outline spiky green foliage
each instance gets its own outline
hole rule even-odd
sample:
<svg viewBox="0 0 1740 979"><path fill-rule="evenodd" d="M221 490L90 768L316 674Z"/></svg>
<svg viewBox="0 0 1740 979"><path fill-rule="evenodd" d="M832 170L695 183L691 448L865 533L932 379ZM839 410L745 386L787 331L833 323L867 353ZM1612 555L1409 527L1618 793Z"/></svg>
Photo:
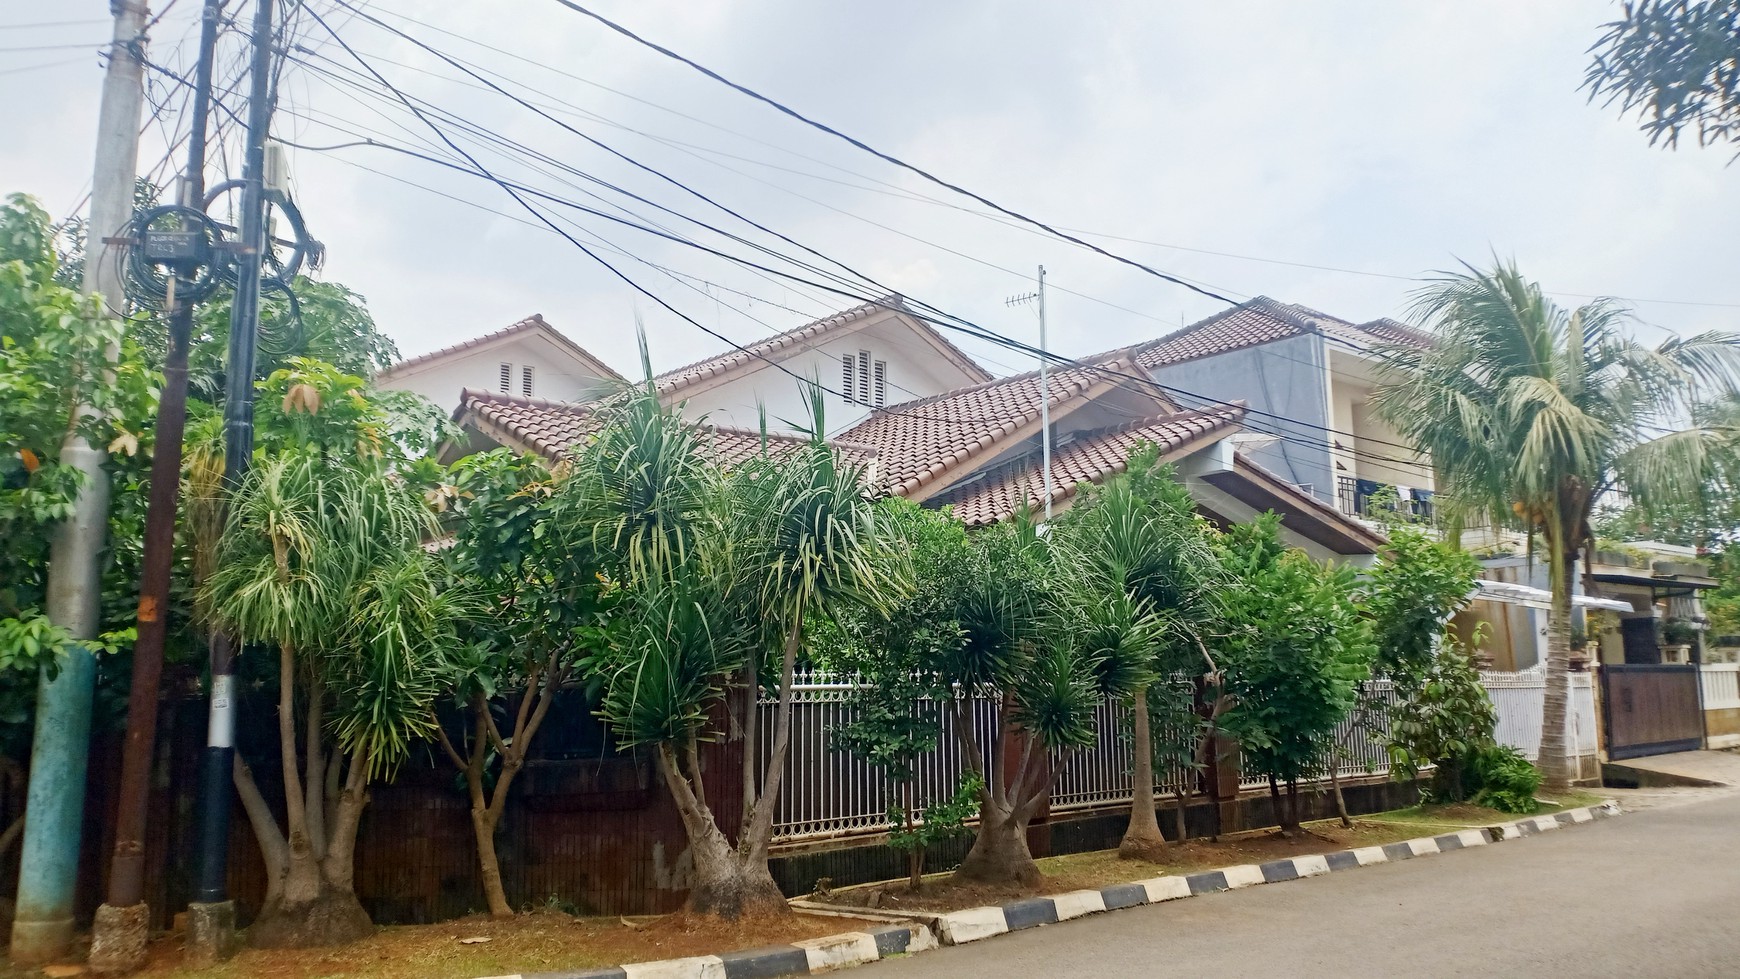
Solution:
<svg viewBox="0 0 1740 979"><path fill-rule="evenodd" d="M1740 127L1740 80L1733 68L1740 55L1740 4L1732 0L1633 0L1622 4L1621 19L1604 25L1606 30L1591 49L1594 56L1583 83L1591 100L1602 99L1607 106L1617 102L1623 114L1635 111L1650 142L1675 148L1682 131L1695 131L1699 145L1733 140Z"/></svg>
<svg viewBox="0 0 1740 979"><path fill-rule="evenodd" d="M245 641L269 643L294 652L300 667L332 695L332 731L344 751L367 761L373 775L390 770L405 758L412 740L429 734L429 709L440 687L436 670L460 612L452 593L443 591L434 559L420 546L436 527L420 495L379 467L335 465L329 456L307 451L286 451L270 457L250 473L234 496L215 571L204 586L217 623Z"/></svg>
<svg viewBox="0 0 1740 979"><path fill-rule="evenodd" d="M1158 674L1204 667L1198 633L1212 611L1213 591L1220 573L1204 522L1195 512L1193 501L1167 466L1160 465L1154 446L1144 446L1132 454L1126 473L1089 493L1057 523L1055 539L1068 605L1077 617L1076 633L1103 647L1102 666L1108 692L1126 693Z"/></svg>
<svg viewBox="0 0 1740 979"><path fill-rule="evenodd" d="M1732 397L1740 380L1740 349L1733 334L1712 333L1670 338L1651 349L1630 338L1624 329L1628 314L1612 301L1597 300L1572 311L1556 305L1512 263L1445 277L1421 292L1414 312L1435 334L1431 346L1389 351L1374 398L1376 409L1405 439L1431 458L1437 477L1441 513L1453 519L1482 514L1496 526L1518 526L1544 540L1554 601L1549 623L1548 690L1543 718L1542 769L1550 790L1569 786L1564 733L1570 618L1570 562L1592 539L1591 514L1606 493L1622 493L1648 515L1699 499L1706 485L1731 469L1740 429L1729 422L1684 424L1702 416L1697 402Z"/></svg>

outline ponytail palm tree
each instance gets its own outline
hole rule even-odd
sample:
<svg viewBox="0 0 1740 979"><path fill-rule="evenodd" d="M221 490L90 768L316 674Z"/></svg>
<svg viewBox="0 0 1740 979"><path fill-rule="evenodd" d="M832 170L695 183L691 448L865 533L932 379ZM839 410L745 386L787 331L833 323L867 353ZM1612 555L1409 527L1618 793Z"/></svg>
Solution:
<svg viewBox="0 0 1740 979"><path fill-rule="evenodd" d="M1160 831L1154 799L1154 757L1148 691L1151 682L1203 662L1194 639L1193 621L1202 616L1217 564L1187 492L1158 461L1156 448L1147 445L1132 455L1127 472L1085 498L1059 522L1058 549L1069 583L1069 615L1077 622L1072 631L1100 666L1104 693L1128 700L1132 714L1133 796L1130 821L1118 852L1125 858L1159 860L1166 843Z"/></svg>
<svg viewBox="0 0 1740 979"><path fill-rule="evenodd" d="M1651 349L1624 333L1627 312L1611 300L1598 300L1570 311L1554 303L1510 262L1446 277L1421 292L1415 314L1436 336L1432 346L1390 350L1373 400L1380 415L1433 462L1446 512L1488 516L1494 526L1519 523L1545 547L1551 585L1546 695L1539 763L1547 791L1566 790L1572 777L1565 739L1572 581L1575 557L1591 541L1590 514L1604 495L1621 493L1646 511L1696 500L1740 442L1740 429L1725 424L1697 425L1699 400L1731 396L1740 381L1740 348L1734 335L1714 333L1672 338Z"/></svg>
<svg viewBox="0 0 1740 979"><path fill-rule="evenodd" d="M861 468L844 461L818 436L777 456L768 450L731 473L716 469L692 426L660 403L650 386L630 395L580 460L574 484L576 521L602 553L614 553L626 597L628 627L616 631L604 671L603 715L624 745L650 744L682 816L696 870L688 908L728 918L789 910L767 866L775 808L781 789L792 714L791 689L809 618L835 615L846 602L882 610L905 585L875 525ZM744 710L742 809L735 839L727 836L707 797L698 745L720 736L718 706L732 694ZM777 689L771 756L762 770L756 731L758 693Z"/></svg>
<svg viewBox="0 0 1740 979"><path fill-rule="evenodd" d="M273 647L278 654L278 735L285 810L281 825L238 757L235 782L269 868L266 901L248 936L255 945L297 946L346 941L372 934L373 927L353 892L352 877L355 841L370 781L393 770L408 754L413 740L430 734L440 652L452 640L454 619L462 612L440 588L433 559L420 544L435 529L420 493L383 468L363 460L349 465L319 451L293 450L268 457L248 475L235 495L214 570L202 591L215 622L247 643Z"/></svg>

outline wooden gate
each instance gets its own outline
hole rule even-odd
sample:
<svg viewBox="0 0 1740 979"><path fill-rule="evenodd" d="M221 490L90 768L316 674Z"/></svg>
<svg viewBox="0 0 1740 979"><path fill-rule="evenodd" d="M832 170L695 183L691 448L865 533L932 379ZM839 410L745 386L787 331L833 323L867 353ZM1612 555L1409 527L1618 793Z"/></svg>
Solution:
<svg viewBox="0 0 1740 979"><path fill-rule="evenodd" d="M1600 667L1608 757L1614 760L1702 748L1704 735L1704 723L1697 666L1688 664L1612 665Z"/></svg>

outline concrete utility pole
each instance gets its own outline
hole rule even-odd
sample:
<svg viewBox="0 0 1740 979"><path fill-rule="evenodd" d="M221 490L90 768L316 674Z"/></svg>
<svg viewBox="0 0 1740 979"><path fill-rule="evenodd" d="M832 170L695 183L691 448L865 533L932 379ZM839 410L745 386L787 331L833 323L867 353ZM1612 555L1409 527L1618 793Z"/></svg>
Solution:
<svg viewBox="0 0 1740 979"><path fill-rule="evenodd" d="M60 461L83 472L85 484L71 516L58 527L51 545L46 611L52 621L68 630L75 642L52 681L46 669L40 678L16 909L9 954L16 964L35 965L63 957L70 951L74 931L73 909L83 815L95 666L93 654L75 641L95 638L100 630L100 570L110 503L104 453L74 432L61 446ZM143 99L143 34L147 11L140 0L113 0L114 26L102 96L86 245L85 293L99 293L116 316L124 306L123 286L103 240L115 234L131 218L137 167L138 136Z"/></svg>
<svg viewBox="0 0 1740 979"><path fill-rule="evenodd" d="M274 0L257 0L251 38L253 47L237 274L231 311L225 398L225 486L232 493L247 470L253 450L253 393L262 260L265 247L265 148L272 114L270 66ZM234 902L228 898L227 876L234 755L234 638L220 632L213 635L210 653L211 691L207 746L201 765L200 850L195 902L190 903L188 953L193 962L207 963L227 958L236 948Z"/></svg>
<svg viewBox="0 0 1740 979"><path fill-rule="evenodd" d="M165 641L188 387L188 364L196 291L191 272L172 279L164 387L158 410L144 540L143 566L115 834L106 899L96 912L88 964L98 973L126 973L146 963L150 910L145 901L144 843ZM180 205L202 213L212 65L223 0L205 0L196 73L188 154L180 195Z"/></svg>

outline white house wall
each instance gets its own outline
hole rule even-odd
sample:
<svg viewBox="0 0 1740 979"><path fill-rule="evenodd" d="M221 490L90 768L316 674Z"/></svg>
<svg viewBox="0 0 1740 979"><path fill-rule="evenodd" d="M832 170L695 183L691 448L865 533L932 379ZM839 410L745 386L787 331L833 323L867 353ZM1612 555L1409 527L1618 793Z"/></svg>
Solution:
<svg viewBox="0 0 1740 979"><path fill-rule="evenodd" d="M529 365L534 371L532 396L548 400L585 401L596 395L606 384L582 366L569 352L544 339L533 337L515 337L500 343L458 352L421 365L413 366L380 382L381 388L413 391L450 410L457 408L461 391L467 388L500 392L500 365L507 362L513 366L509 394L522 394L521 369Z"/></svg>
<svg viewBox="0 0 1740 979"><path fill-rule="evenodd" d="M907 327L889 318L843 336L831 336L773 366L764 362L714 387L699 386L692 392L677 391L677 397L684 402L683 416L694 420L704 416L712 425L756 429L764 406L769 431L792 431L808 424L809 403L799 378L817 378L829 392L838 392L842 385L842 357L869 350L873 360L886 361L886 405L891 405L977 383ZM824 393L825 426L829 435L845 430L866 418L872 409L855 401L848 402L836 393Z"/></svg>

